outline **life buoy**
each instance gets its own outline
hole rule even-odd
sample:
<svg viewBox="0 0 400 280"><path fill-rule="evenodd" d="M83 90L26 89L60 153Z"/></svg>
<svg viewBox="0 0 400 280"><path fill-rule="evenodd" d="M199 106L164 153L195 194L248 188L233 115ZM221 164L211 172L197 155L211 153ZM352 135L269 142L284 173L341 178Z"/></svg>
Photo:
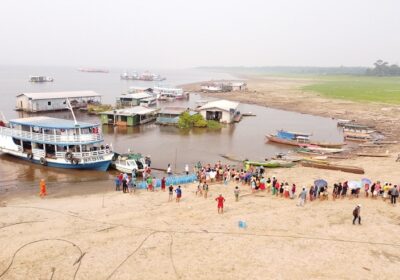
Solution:
<svg viewBox="0 0 400 280"><path fill-rule="evenodd" d="M68 152L65 154L65 158L69 160L72 160L73 156L74 155L70 152Z"/></svg>
<svg viewBox="0 0 400 280"><path fill-rule="evenodd" d="M80 161L79 159L75 158L73 158L71 162L73 164L78 165Z"/></svg>
<svg viewBox="0 0 400 280"><path fill-rule="evenodd" d="M33 159L33 153L27 153L27 158L31 160Z"/></svg>
<svg viewBox="0 0 400 280"><path fill-rule="evenodd" d="M40 160L40 164L44 165L45 167L47 164L47 160L43 157L41 157Z"/></svg>

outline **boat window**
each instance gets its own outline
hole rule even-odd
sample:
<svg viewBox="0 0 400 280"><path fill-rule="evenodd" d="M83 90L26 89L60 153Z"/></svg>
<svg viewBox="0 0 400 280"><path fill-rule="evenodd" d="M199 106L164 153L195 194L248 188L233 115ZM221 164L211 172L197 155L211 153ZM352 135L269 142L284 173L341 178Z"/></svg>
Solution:
<svg viewBox="0 0 400 280"><path fill-rule="evenodd" d="M48 101L48 106L51 106L51 101Z"/></svg>

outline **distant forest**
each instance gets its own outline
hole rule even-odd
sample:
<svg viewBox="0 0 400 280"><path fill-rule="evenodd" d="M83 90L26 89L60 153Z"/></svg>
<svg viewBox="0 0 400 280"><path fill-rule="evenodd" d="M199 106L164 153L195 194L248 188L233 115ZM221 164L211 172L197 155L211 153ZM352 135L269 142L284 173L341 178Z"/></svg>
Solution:
<svg viewBox="0 0 400 280"><path fill-rule="evenodd" d="M246 67L242 66L236 67L198 67L201 69L216 71L246 74L244 73L261 74L269 74L273 75L282 74L290 74L299 75L303 74L310 75L312 74L317 75L361 75L385 77L386 76L400 76L400 68L398 65L394 64L389 65L389 63L382 60L378 60L373 64L374 68L360 67L347 67L343 66L337 67L318 67L296 66L276 66L254 67Z"/></svg>
<svg viewBox="0 0 400 280"><path fill-rule="evenodd" d="M400 76L400 68L397 64L393 64L389 65L389 63L382 60L377 60L374 64L374 68L368 68L365 73L366 75L371 76L381 76L379 77L388 76Z"/></svg>

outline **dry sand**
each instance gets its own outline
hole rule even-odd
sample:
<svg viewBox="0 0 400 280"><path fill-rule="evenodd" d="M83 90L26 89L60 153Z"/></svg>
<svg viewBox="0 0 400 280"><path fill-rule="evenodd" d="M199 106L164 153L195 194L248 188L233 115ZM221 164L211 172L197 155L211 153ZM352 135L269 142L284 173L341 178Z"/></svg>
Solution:
<svg viewBox="0 0 400 280"><path fill-rule="evenodd" d="M242 196L239 202L234 202L233 192L234 184L228 186L214 185L210 187L210 198L206 199L195 196L196 185L183 186L183 199L181 203L167 202L168 192L151 192L141 191L134 195L111 191L112 185L106 193L82 196L54 197L51 187L47 198L41 199L36 196L12 199L0 208L0 274L11 265L2 279L50 279L54 270L53 279L72 279L76 272L76 279L308 279L392 279L399 270L400 258L400 210L386 202L362 198L308 202L304 208L296 207L296 201L272 197L268 192L249 195L249 187L241 186ZM319 171L309 168L300 167L291 169L268 171L269 175L284 176L290 183L294 177L299 184L311 184L312 180L321 177L329 179L340 177L357 178L351 175L333 171ZM351 225L352 210L357 202L362 204L363 226ZM217 214L215 198L220 192L227 198L224 215ZM238 229L238 220L247 221L247 229ZM23 244L39 241L28 245L17 251Z"/></svg>
<svg viewBox="0 0 400 280"><path fill-rule="evenodd" d="M184 186L182 203L167 202L168 193L139 191L135 196L112 191L112 182L86 182L103 191L108 185L108 190L101 193L66 197L65 191L50 188L48 197L43 200L34 195L0 197L0 271L0 279L74 279L108 279L350 279L395 279L398 273L400 262L400 208L383 201L363 198L308 202L304 208L296 207L296 201L272 197L267 193L248 194L248 187L241 186L243 196L239 202L234 202L233 193L234 185L225 186L215 185L210 187L211 198L207 199L195 197L195 185ZM300 112L340 118L352 118L377 126L387 134L393 136L399 133L394 106L383 107L376 104L361 105L350 102L330 101L309 93L299 92L298 87L309 82L305 80L270 78L249 79L250 93L242 94L217 94L222 97ZM367 173L363 176L340 172L300 167L267 171L269 176L274 175L298 186L309 185L316 179L325 178L331 184L338 180L357 180L363 177L395 183L400 183L399 163L395 162L397 146L390 146L391 158L356 158L338 163L363 167ZM352 211L357 202L362 204L363 226L351 225ZM214 199L220 192L226 197L226 213L218 216ZM238 220L247 221L248 229L238 229Z"/></svg>

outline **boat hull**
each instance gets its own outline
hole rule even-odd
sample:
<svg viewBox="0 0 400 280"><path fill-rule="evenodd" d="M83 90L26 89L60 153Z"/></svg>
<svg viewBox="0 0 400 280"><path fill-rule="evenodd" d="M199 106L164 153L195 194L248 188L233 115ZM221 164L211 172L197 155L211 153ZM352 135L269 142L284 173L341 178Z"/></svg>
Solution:
<svg viewBox="0 0 400 280"><path fill-rule="evenodd" d="M293 140L285 139L280 138L273 135L266 135L266 137L268 141L277 143L282 144L294 146L301 147L305 145L314 145L325 148L341 148L346 143L335 143L321 142L313 141L301 142Z"/></svg>
<svg viewBox="0 0 400 280"><path fill-rule="evenodd" d="M46 164L42 164L39 157L39 159L35 157L33 159L29 159L26 154L14 151L8 151L2 148L0 151L4 153L26 161L31 163L54 168L73 169L84 170L88 170L107 171L111 163L112 154L108 155L102 160L90 162L81 162L77 164L70 163L64 159L54 159L46 158Z"/></svg>
<svg viewBox="0 0 400 280"><path fill-rule="evenodd" d="M301 163L303 167L311 167L321 169L335 170L345 172L357 174L364 174L364 169L362 168L350 166L338 165L334 165L326 163L323 163L309 162L306 161Z"/></svg>

